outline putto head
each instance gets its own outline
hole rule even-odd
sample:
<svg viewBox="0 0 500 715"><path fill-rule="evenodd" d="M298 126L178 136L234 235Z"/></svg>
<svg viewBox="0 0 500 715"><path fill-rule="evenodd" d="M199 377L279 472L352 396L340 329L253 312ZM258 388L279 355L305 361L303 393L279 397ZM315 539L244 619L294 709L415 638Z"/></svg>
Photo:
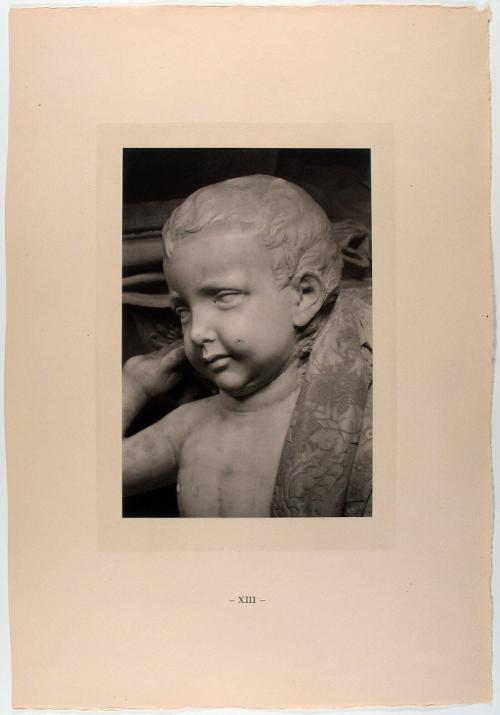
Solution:
<svg viewBox="0 0 500 715"><path fill-rule="evenodd" d="M266 175L253 175L228 180L202 188L190 195L172 214L163 229L164 250L167 262L175 250L176 243L186 237L209 230L215 236L218 227L225 230L232 227L249 234L249 238L258 237L271 252L272 267L279 287L284 287L293 282L294 277L310 271L320 276L323 283L323 304L328 304L337 293L342 269L342 261L340 249L333 237L330 221L321 207L303 190L289 181Z"/></svg>

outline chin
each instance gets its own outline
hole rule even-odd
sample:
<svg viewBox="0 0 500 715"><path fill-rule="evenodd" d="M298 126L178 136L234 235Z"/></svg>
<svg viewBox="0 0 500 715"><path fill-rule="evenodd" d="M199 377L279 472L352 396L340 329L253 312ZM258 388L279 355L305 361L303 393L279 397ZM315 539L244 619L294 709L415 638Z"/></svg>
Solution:
<svg viewBox="0 0 500 715"><path fill-rule="evenodd" d="M249 389L245 382L243 385L240 381L222 380L216 380L215 382L218 388L222 391L234 397L244 396L249 393L248 390L252 391L251 386Z"/></svg>
<svg viewBox="0 0 500 715"><path fill-rule="evenodd" d="M230 369L215 375L212 375L212 379L219 389L230 394L236 393L245 389L248 381L241 375L235 374Z"/></svg>
<svg viewBox="0 0 500 715"><path fill-rule="evenodd" d="M254 381L238 379L229 379L229 375L228 378L216 379L217 388L235 398L242 398L247 397L259 391L267 383L262 383L262 381Z"/></svg>

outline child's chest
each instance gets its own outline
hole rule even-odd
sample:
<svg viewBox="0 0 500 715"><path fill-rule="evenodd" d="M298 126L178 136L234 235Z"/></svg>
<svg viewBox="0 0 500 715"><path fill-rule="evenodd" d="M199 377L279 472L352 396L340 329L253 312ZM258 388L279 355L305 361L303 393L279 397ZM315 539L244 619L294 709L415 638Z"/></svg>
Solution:
<svg viewBox="0 0 500 715"><path fill-rule="evenodd" d="M216 517L269 517L275 482L283 447L290 421L293 406L280 405L281 409L268 410L248 415L237 414L232 418L220 419L215 416L192 431L183 443L178 480L178 500L181 516Z"/></svg>

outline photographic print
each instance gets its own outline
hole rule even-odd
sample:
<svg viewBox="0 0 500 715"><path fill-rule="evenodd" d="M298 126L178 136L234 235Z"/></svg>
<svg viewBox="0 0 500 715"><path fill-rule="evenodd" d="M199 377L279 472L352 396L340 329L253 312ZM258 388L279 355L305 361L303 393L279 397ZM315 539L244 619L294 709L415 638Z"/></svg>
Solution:
<svg viewBox="0 0 500 715"><path fill-rule="evenodd" d="M9 596L14 707L61 710L230 708L314 710L485 702L491 697L491 387L494 314L491 277L488 13L471 8L385 7L244 8L156 7L13 9L11 30L7 227L7 333L6 404L9 516Z"/></svg>
<svg viewBox="0 0 500 715"><path fill-rule="evenodd" d="M372 516L372 487L371 184L370 149L128 148L123 150L123 344L123 517L327 517Z"/></svg>

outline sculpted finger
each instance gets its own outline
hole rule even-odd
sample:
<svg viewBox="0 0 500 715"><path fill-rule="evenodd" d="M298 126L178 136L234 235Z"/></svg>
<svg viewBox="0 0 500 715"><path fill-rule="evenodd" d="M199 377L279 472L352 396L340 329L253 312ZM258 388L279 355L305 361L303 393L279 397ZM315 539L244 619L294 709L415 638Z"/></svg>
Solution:
<svg viewBox="0 0 500 715"><path fill-rule="evenodd" d="M183 345L179 344L178 346L172 349L162 358L163 368L173 370L182 363L185 359L185 353Z"/></svg>
<svg viewBox="0 0 500 715"><path fill-rule="evenodd" d="M172 348L172 345L164 345L160 348L155 350L148 354L154 357L161 358L167 355L171 352Z"/></svg>

